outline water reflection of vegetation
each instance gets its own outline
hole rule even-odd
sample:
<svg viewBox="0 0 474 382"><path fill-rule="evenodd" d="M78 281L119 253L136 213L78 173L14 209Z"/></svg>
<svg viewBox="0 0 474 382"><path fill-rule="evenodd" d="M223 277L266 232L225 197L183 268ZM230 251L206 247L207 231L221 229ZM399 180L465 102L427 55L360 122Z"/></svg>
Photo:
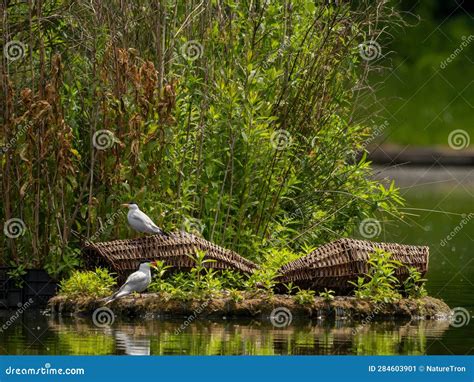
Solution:
<svg viewBox="0 0 474 382"><path fill-rule="evenodd" d="M243 323L198 321L191 323L182 333L176 332L182 321L147 321L143 323L119 323L110 328L97 329L89 321L79 320L66 320L62 322L50 321L50 328L57 336L61 349L67 349L69 354L145 354L162 355L166 354L215 355L224 355L251 354L255 355L296 354L426 354L427 338L440 338L449 326L449 322L437 321L427 321L413 322L400 325L394 322L374 323L357 327L342 321L334 323L324 322L300 324L280 329L274 328L270 325L251 321Z"/></svg>

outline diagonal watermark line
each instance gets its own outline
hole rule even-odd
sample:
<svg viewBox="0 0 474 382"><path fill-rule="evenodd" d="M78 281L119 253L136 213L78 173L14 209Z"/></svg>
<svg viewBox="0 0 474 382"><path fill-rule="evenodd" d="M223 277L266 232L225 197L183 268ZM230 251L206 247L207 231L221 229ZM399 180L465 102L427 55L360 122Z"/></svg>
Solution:
<svg viewBox="0 0 474 382"><path fill-rule="evenodd" d="M469 266L472 261L474 261L474 259L472 259L466 263L462 269L458 270L444 286L436 292L436 296L440 296L440 293L445 290L447 286L449 286L458 274L462 274L460 273L468 266ZM470 281L471 285L473 284Z"/></svg>
<svg viewBox="0 0 474 382"><path fill-rule="evenodd" d="M428 38L432 36L432 34L439 30L440 30L440 28L447 20L451 18L451 17L459 8L463 9L461 5L457 3L457 7L445 18L433 29L431 33L427 34L429 35L421 42L424 44Z"/></svg>

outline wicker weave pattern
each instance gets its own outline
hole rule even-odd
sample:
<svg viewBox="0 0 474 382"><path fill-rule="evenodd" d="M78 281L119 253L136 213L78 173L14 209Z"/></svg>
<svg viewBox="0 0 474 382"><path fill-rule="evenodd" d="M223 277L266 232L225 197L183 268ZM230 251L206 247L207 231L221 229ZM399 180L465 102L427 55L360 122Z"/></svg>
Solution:
<svg viewBox="0 0 474 382"><path fill-rule="evenodd" d="M308 255L285 265L280 268L279 282L284 283L292 282L297 286L307 289L315 289L332 288L338 290L352 289L348 281L356 281L358 277L368 272L368 263L369 255L377 248L390 252L393 259L398 261L405 265L416 267L422 274L426 273L428 268L429 248L425 246L404 245L393 243L379 243L345 238L323 245ZM401 280L405 279L408 273L404 266L396 270L397 277Z"/></svg>
<svg viewBox="0 0 474 382"><path fill-rule="evenodd" d="M231 251L220 247L206 240L184 232L179 232L169 236L159 235L148 236L137 239L127 240L119 240L97 243L88 243L83 249L87 266L91 268L98 266L108 266L121 277L125 276L136 270L141 262L149 260L163 260L168 265L181 269L189 269L195 265L193 260L188 255L196 254L196 248L205 251L208 258L216 261L207 263L205 267L221 270L228 269L250 274L259 267L252 262Z"/></svg>

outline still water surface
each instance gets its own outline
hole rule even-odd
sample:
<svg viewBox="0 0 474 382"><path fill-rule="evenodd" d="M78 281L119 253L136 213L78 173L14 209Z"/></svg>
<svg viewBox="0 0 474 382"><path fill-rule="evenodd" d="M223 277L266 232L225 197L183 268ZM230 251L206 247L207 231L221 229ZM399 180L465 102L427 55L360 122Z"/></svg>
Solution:
<svg viewBox="0 0 474 382"><path fill-rule="evenodd" d="M363 326L343 321L297 322L284 329L274 328L271 324L254 321L213 322L205 320L197 320L180 333L175 333L183 321L143 320L139 322L116 322L109 328L97 328L90 321L72 318L53 319L36 314L28 313L22 322L1 335L2 343L0 350L3 354L61 354L84 355L128 354L134 355L277 355L344 354L420 354L445 352L437 343L452 330L452 336L457 334L446 321L390 322L375 323Z"/></svg>
<svg viewBox="0 0 474 382"><path fill-rule="evenodd" d="M37 312L28 311L0 332L0 354L71 354L75 355L110 354L158 355L166 354L185 355L237 355L241 354L258 355L352 354L474 354L474 304L473 300L474 272L473 242L474 232L474 219L467 220L448 243L442 246L442 241L467 217L459 214L473 212L473 188L461 186L451 187L417 186L410 185L403 191L409 206L420 210L407 210L420 215L405 224L395 223L384 228L378 240L429 245L431 253L427 287L430 294L442 298L452 307L462 307L469 312L469 323L457 328L444 321L401 321L377 322L366 325L345 321L332 321L294 322L287 328L275 328L268 322L246 321L223 321L215 322L196 319L182 333L175 333L184 320L137 320L133 322L116 321L110 328L97 328L90 319L68 318L52 318ZM0 312L0 322L5 322L12 313ZM453 214L425 211L430 210L447 211Z"/></svg>

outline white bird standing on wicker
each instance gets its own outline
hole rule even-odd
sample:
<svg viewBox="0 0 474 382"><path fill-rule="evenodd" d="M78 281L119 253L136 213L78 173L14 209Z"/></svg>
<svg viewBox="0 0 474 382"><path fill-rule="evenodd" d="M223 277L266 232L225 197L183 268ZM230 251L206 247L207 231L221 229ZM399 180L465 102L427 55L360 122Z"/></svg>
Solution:
<svg viewBox="0 0 474 382"><path fill-rule="evenodd" d="M124 284L120 288L120 289L111 296L103 300L107 304L117 299L125 296L130 294L134 292L140 293L146 290L151 282L152 279L151 274L151 267L152 263L148 262L144 263L141 263L138 270L130 275L129 276Z"/></svg>
<svg viewBox="0 0 474 382"><path fill-rule="evenodd" d="M122 204L122 206L130 208L127 215L128 222L133 229L137 231L142 233L157 234L168 235L164 231L157 226L146 214L141 211L136 203L130 203L126 204Z"/></svg>

